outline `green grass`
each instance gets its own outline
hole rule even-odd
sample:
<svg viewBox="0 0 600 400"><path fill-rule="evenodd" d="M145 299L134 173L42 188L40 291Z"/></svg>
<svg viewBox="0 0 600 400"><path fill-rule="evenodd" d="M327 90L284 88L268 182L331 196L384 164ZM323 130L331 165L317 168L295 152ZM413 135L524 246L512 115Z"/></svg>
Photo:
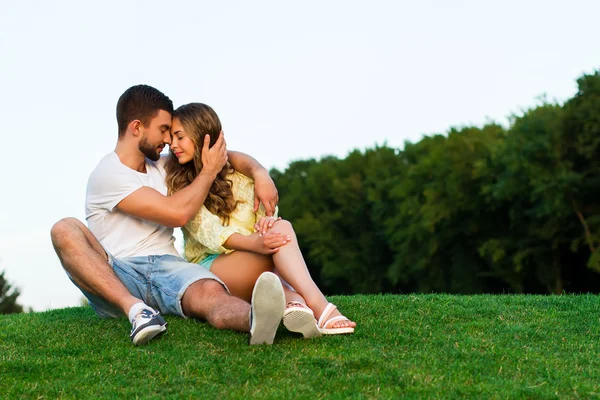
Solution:
<svg viewBox="0 0 600 400"><path fill-rule="evenodd" d="M600 398L599 327L600 297L592 295L524 296L383 295L335 297L331 300L360 324L354 335L303 340L281 329L273 346L247 346L247 335L214 329L204 323L167 316L170 328L167 334L143 347L133 347L128 340L129 324L126 319L101 320L88 308L72 308L39 313L0 316L0 398L279 398L483 398Z"/></svg>

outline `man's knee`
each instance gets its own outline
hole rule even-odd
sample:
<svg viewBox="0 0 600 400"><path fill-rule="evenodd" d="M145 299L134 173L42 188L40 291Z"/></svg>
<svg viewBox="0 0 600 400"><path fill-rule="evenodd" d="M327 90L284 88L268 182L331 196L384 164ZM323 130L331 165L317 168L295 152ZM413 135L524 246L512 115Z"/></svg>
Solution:
<svg viewBox="0 0 600 400"><path fill-rule="evenodd" d="M203 288L205 292L206 292L208 296L212 296L225 294L227 293L225 287L219 282L213 279L205 279L204 281L203 279L204 288Z"/></svg>
<svg viewBox="0 0 600 400"><path fill-rule="evenodd" d="M67 246L73 235L72 234L77 231L80 231L83 224L78 220L74 218L69 218L62 219L54 224L51 229L51 236L52 242L55 248L61 248Z"/></svg>
<svg viewBox="0 0 600 400"><path fill-rule="evenodd" d="M187 314L191 316L199 316L208 320L209 317L209 311L221 300L220 297L228 295L223 285L214 279L202 279L192 284L185 292L182 300L184 311Z"/></svg>
<svg viewBox="0 0 600 400"><path fill-rule="evenodd" d="M182 300L182 304L185 314L189 316L204 319L214 327L218 329L227 329L226 320L219 310L222 303L226 301L229 295L222 284L213 279L203 279L192 284L185 293Z"/></svg>

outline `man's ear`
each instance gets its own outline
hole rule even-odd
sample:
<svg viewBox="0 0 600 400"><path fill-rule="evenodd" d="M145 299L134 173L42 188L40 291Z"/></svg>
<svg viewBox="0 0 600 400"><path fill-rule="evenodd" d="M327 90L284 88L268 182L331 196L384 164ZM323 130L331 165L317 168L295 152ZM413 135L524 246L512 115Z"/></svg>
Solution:
<svg viewBox="0 0 600 400"><path fill-rule="evenodd" d="M134 137L137 137L142 135L143 133L143 129L142 131L143 126L142 122L139 120L134 120L130 122L129 127L130 131L133 133Z"/></svg>

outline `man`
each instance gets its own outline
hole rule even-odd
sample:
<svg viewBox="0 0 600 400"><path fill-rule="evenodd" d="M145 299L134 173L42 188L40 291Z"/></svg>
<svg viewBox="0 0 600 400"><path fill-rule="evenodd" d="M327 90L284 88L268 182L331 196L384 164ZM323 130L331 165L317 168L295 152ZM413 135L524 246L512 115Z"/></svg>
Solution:
<svg viewBox="0 0 600 400"><path fill-rule="evenodd" d="M86 217L89 229L76 219L66 218L56 223L51 230L52 241L58 256L69 277L88 299L91 306L100 317L116 317L124 313L132 323L131 339L134 345L144 344L166 330L166 322L155 308L163 313L204 319L217 328L250 332L249 344L271 343L283 314L285 302L280 280L274 274L264 273L256 282L251 305L229 294L221 281L210 272L181 258L174 247L173 228L182 226L199 211L214 180L229 158L234 167L256 180L257 196L271 214L277 202L277 191L266 170L247 155L227 151L223 135L210 149L206 142L202 151L203 169L192 184L171 196L167 196L164 165L159 153L170 141L170 129L173 104L167 96L151 86L137 85L124 92L117 103L117 116L119 135L115 150L103 158L89 177L86 200Z"/></svg>

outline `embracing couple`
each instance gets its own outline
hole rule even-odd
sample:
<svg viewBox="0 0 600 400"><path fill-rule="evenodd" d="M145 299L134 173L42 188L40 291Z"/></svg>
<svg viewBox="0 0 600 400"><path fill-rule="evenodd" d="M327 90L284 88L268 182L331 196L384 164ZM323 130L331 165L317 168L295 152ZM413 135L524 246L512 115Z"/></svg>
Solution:
<svg viewBox="0 0 600 400"><path fill-rule="evenodd" d="M280 322L290 331L302 333L305 339L326 334L353 333L356 324L345 317L326 299L312 279L302 256L292 224L277 217L277 190L267 171L253 158L245 154L227 150L219 118L209 106L199 103L186 104L174 110L172 101L160 91L145 84L128 88L117 102L118 141L115 150L102 159L89 178L86 199L86 226L76 219L66 218L56 223L51 230L53 246L68 276L87 298L91 306L100 317L128 316L132 326L130 338L135 345L144 344L167 329L167 323L160 314L171 314L205 320L215 328L249 332L249 344L272 343ZM185 242L184 259L174 248L173 227L182 227ZM168 156L160 156L167 143L171 148Z"/></svg>

